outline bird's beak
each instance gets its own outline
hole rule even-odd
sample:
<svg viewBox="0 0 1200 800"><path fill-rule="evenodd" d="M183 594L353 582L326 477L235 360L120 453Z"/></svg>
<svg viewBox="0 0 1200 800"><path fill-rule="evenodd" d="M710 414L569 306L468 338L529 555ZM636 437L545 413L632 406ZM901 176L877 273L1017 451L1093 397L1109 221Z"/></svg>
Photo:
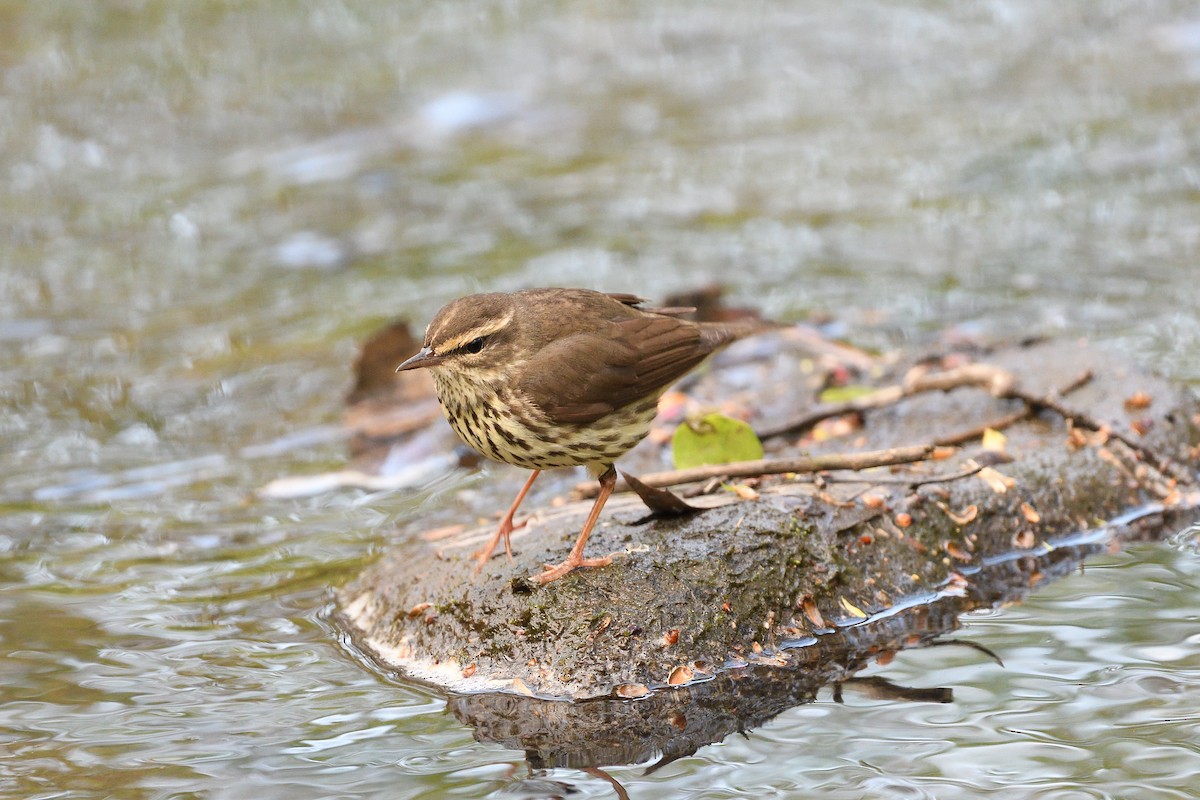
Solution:
<svg viewBox="0 0 1200 800"><path fill-rule="evenodd" d="M434 355L430 347L424 347L416 354L401 364L396 368L396 372L426 367L432 367L438 365L443 360L442 356Z"/></svg>

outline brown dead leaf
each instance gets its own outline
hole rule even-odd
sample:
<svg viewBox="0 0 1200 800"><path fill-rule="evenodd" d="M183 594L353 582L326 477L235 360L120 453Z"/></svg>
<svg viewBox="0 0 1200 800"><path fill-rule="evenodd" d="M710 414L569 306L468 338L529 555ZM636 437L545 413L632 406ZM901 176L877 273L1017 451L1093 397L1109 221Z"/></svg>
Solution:
<svg viewBox="0 0 1200 800"><path fill-rule="evenodd" d="M1036 524L1040 522L1040 514L1027 502L1023 502L1021 505L1021 511L1025 519L1032 524Z"/></svg>
<svg viewBox="0 0 1200 800"><path fill-rule="evenodd" d="M960 512L954 512L945 504L941 502L937 502L937 506L956 524L960 526L964 526L975 520L978 516L979 510L977 506L973 504L966 507Z"/></svg>
<svg viewBox="0 0 1200 800"><path fill-rule="evenodd" d="M475 673L477 669L477 664L473 662L463 669L461 674L464 679L472 677Z"/></svg>
<svg viewBox="0 0 1200 800"><path fill-rule="evenodd" d="M948 596L959 597L965 597L969 583L967 579L958 572L951 572L950 576L945 585L941 590L941 594Z"/></svg>
<svg viewBox="0 0 1200 800"><path fill-rule="evenodd" d="M975 474L987 484L990 489L994 492L1000 494L1006 493L1011 488L1015 487L1016 483L1014 479L1001 473L992 467L985 467Z"/></svg>
<svg viewBox="0 0 1200 800"><path fill-rule="evenodd" d="M836 507L843 508L850 508L855 506L854 501L841 501L826 491L821 491L817 493L817 497L823 502Z"/></svg>
<svg viewBox="0 0 1200 800"><path fill-rule="evenodd" d="M823 628L827 627L826 623L824 619L811 596L805 597L802 602L801 607L805 615L814 626L818 628Z"/></svg>
<svg viewBox="0 0 1200 800"><path fill-rule="evenodd" d="M884 508L886 502L884 497L876 494L867 494L861 498L864 506L873 509L880 509Z"/></svg>
<svg viewBox="0 0 1200 800"><path fill-rule="evenodd" d="M662 635L661 641L663 647L674 646L678 641L680 632L679 629L671 629Z"/></svg>
<svg viewBox="0 0 1200 800"><path fill-rule="evenodd" d="M1149 394L1143 391L1138 391L1124 400L1124 407L1126 411L1131 412L1147 409L1152 404L1153 400Z"/></svg>
<svg viewBox="0 0 1200 800"><path fill-rule="evenodd" d="M433 604L429 602L422 602L415 605L407 611L407 616L410 618L414 618L420 615L428 609L432 607Z"/></svg>
<svg viewBox="0 0 1200 800"><path fill-rule="evenodd" d="M534 692L527 686L523 680L519 678L514 678L510 683L510 688L518 693L528 697L532 697Z"/></svg>
<svg viewBox="0 0 1200 800"><path fill-rule="evenodd" d="M911 515L905 512L901 512L895 516L894 521L897 526L903 529L910 527L913 523L913 519Z"/></svg>
<svg viewBox="0 0 1200 800"><path fill-rule="evenodd" d="M635 683L623 684L615 687L614 692L618 697L629 699L634 699L648 696L651 692L645 684Z"/></svg>
<svg viewBox="0 0 1200 800"><path fill-rule="evenodd" d="M692 669L684 664L673 669L668 678L668 685L675 686L690 682L694 677L694 673Z"/></svg>
<svg viewBox="0 0 1200 800"><path fill-rule="evenodd" d="M969 562L972 558L971 554L962 549L958 543L951 540L948 540L943 543L943 548L948 555L960 561Z"/></svg>
<svg viewBox="0 0 1200 800"><path fill-rule="evenodd" d="M934 449L928 458L935 461L949 459L958 452L958 448L947 446L939 446Z"/></svg>
<svg viewBox="0 0 1200 800"><path fill-rule="evenodd" d="M1142 418L1131 421L1130 426L1139 436L1143 436L1150 432L1154 426L1154 420L1149 418Z"/></svg>
<svg viewBox="0 0 1200 800"><path fill-rule="evenodd" d="M1066 444L1069 451L1076 451L1081 449L1087 445L1087 437L1084 431L1078 428L1072 428L1068 433Z"/></svg>
<svg viewBox="0 0 1200 800"><path fill-rule="evenodd" d="M817 423L813 428L810 435L814 441L821 442L850 435L862 427L862 417L857 412L840 416L828 418Z"/></svg>
<svg viewBox="0 0 1200 800"><path fill-rule="evenodd" d="M726 488L742 500L758 500L760 496L756 490L743 483L726 485Z"/></svg>
<svg viewBox="0 0 1200 800"><path fill-rule="evenodd" d="M1034 534L1031 530L1026 529L1017 533L1013 538L1013 545L1018 548L1023 549L1031 549L1036 543L1036 538Z"/></svg>

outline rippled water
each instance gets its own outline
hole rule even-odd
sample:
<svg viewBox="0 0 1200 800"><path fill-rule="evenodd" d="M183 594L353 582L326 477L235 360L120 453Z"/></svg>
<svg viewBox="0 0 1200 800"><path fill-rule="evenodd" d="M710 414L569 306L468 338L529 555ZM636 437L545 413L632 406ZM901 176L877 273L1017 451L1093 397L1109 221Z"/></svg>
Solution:
<svg viewBox="0 0 1200 800"><path fill-rule="evenodd" d="M357 341L395 315L423 322L440 302L475 288L569 283L655 295L716 279L781 319L830 314L837 331L866 346L926 341L951 325L957 333L1090 335L1185 382L1200 378L1200 213L1200 16L1189 2L672 4L645 6L490 4L129 2L106 4L0 3L0 744L0 789L6 797L548 796L613 797L603 778L561 769L528 777L520 753L477 742L437 695L364 665L329 620L331 594L419 519L447 521L478 513L484 477L458 474L418 494L339 492L301 500L261 500L254 491L276 477L340 468L346 451L336 430ZM636 766L610 770L634 797L1194 797L1200 784L1198 553L1184 540L1109 554L1019 606L972 618L962 636L997 651L1005 668L961 647L905 652L878 673L900 684L954 688L952 705L826 696L648 775Z"/></svg>

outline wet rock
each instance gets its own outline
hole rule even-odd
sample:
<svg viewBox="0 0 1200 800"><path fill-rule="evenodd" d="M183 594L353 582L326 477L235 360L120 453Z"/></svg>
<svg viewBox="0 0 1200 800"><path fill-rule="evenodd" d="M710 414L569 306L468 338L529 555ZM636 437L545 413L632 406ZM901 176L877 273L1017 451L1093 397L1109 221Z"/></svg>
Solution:
<svg viewBox="0 0 1200 800"><path fill-rule="evenodd" d="M498 557L474 575L470 553L493 532L489 524L434 543L417 542L398 548L338 593L341 616L362 647L386 665L458 692L501 692L524 698L621 698L634 686L665 696L756 669L785 669L798 663L819 682L842 679L882 647L901 647L910 632L871 633L914 610L923 620L947 598L972 600L950 610L1004 601L1028 591L1032 575L1047 576L1051 554L1117 534L1130 509L1188 509L1196 504L1195 466L1200 419L1195 396L1082 343L1041 343L968 356L958 354L922 363L915 372L899 364L879 380L894 386L934 385L954 369L976 377L939 390L899 395L893 402L858 412L858 428L844 438L818 442L790 432L776 436L771 457L823 454L955 441L918 463L865 470L765 476L750 500L722 490L688 499L705 510L691 516L645 521L645 507L629 493L612 498L588 546L591 554L616 553L612 566L579 571L541 588L525 578L564 557L591 503L535 510L528 525L514 534L514 562ZM1003 445L980 436L993 423L1003 430ZM462 701L467 706L487 709L489 701Z"/></svg>

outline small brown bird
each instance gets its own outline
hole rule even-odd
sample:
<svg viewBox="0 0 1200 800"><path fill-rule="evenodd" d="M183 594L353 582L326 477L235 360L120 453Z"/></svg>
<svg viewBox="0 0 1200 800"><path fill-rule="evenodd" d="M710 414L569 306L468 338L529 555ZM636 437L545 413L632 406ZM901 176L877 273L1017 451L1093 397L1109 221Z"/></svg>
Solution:
<svg viewBox="0 0 1200 800"><path fill-rule="evenodd" d="M489 544L474 555L482 568L502 539L510 557L514 514L542 469L584 465L600 482L600 492L567 559L532 578L544 585L578 568L609 565L611 557L583 558L585 544L617 480L614 462L648 435L662 392L720 347L766 327L760 320L698 324L676 317L691 310L639 308L643 300L631 294L606 294L584 289L544 288L507 293L478 294L457 299L442 308L427 327L421 351L397 367L397 371L430 368L439 401L450 424L463 440L491 459L533 470Z"/></svg>

